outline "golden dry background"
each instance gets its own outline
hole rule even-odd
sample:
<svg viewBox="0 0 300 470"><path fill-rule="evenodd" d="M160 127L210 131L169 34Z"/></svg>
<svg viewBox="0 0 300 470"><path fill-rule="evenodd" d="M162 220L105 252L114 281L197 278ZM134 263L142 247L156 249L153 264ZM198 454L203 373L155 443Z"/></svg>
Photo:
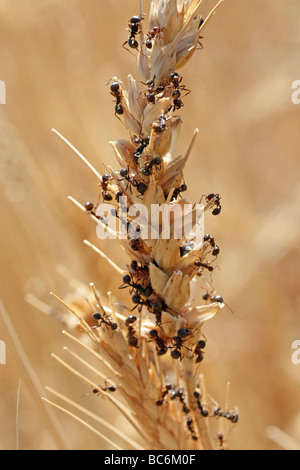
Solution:
<svg viewBox="0 0 300 470"><path fill-rule="evenodd" d="M299 256L300 148L300 107L291 102L292 82L300 79L299 56L300 0L227 0L204 31L204 49L198 51L182 72L186 86L192 90L182 111L184 122L177 153L185 151L195 127L199 127L200 134L185 174L190 200L198 201L201 195L216 192L221 193L223 211L219 217L206 217L206 230L215 236L222 249L213 283L229 306L204 329L208 344L203 370L208 391L223 407L227 380L231 382L231 405L239 406L241 421L233 430L230 443L231 449L269 449L280 448L265 436L266 427L274 424L300 443L300 404L299 400L300 366L291 364L292 342L300 338ZM49 385L123 426L106 401L91 396L80 398L89 388L65 371L49 356L53 351L60 354L65 341L61 326L23 300L27 291L53 306L50 290L62 296L72 289L57 266L64 266L73 278L87 284L92 281L105 292L110 290L117 295L120 281L110 267L81 243L86 238L95 242L119 264L124 266L125 260L116 242L97 242L93 223L66 200L69 193L84 203L98 198L97 180L51 132L53 126L65 136L103 173L105 164L116 164L108 141L127 136L126 130L114 116L114 106L106 83L114 75L126 82L127 73L135 73L135 58L121 47L127 36L127 20L138 11L138 0L0 0L0 79L6 82L6 105L0 105L0 202L1 206L0 259L0 295L41 385ZM22 379L18 420L20 449L51 449L57 446L39 398L26 374L8 331L0 319L0 340L7 342L7 365L0 365L0 449L16 449L16 407L18 383ZM56 411L68 449L104 449L106 444L73 420ZM200 300L203 292L197 292L196 297Z"/></svg>

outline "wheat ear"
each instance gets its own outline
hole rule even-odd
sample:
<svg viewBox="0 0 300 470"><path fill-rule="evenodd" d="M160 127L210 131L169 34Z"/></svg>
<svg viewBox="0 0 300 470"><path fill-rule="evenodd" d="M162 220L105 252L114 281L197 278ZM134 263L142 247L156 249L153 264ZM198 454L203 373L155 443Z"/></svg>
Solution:
<svg viewBox="0 0 300 470"><path fill-rule="evenodd" d="M131 261L123 268L110 261L101 250L87 241L85 243L110 264L120 278L120 287L129 289L132 299L132 312L128 313L110 294L106 303L93 283L90 287L90 300L83 308L78 303L55 298L75 316L84 335L89 341L69 337L108 367L113 381L108 381L93 367L76 353L71 353L87 370L88 376L78 372L65 361L54 355L60 364L86 382L96 396L101 396L112 402L138 433L138 439L144 449L209 449L224 447L229 428L238 421L238 414L226 405L225 412L207 395L201 369L206 343L202 330L204 323L217 315L224 306L223 299L215 294L211 286L211 275L220 250L213 237L206 235L200 245L189 236L197 223L195 216L188 233L178 239L171 230L168 240L163 236L161 219L159 238L135 237L141 230L141 225L133 225L134 217L129 211L137 203L149 211L153 205L166 205L173 209L172 230L177 216L176 210L190 203L183 196L187 189L183 174L186 163L192 152L198 129L191 136L191 143L185 155L175 156L174 151L182 121L179 111L184 104L184 97L190 93L178 72L201 46L203 30L223 0L217 4L206 18L202 18L201 9L204 0L152 0L148 17L143 12L131 18L128 25L129 36L123 47L137 56L138 81L129 75L127 92L120 80L115 77L109 81L110 92L115 100L115 114L129 130L130 139L110 142L121 170L108 169L109 173L102 175L58 131L54 131L91 170L101 186L100 201L111 204L113 216L122 222L120 203L122 198L126 197L125 225L130 227L131 237L124 237L121 229L115 231L108 226L106 216L97 205L69 199L83 212L87 213L99 229L118 239ZM221 211L220 196L216 193L204 197L204 212L218 215ZM206 292L202 306L190 305L191 287L195 281ZM223 418L227 429L214 438L210 428L217 418ZM188 205L194 217L194 205ZM150 220L144 228L153 228Z"/></svg>

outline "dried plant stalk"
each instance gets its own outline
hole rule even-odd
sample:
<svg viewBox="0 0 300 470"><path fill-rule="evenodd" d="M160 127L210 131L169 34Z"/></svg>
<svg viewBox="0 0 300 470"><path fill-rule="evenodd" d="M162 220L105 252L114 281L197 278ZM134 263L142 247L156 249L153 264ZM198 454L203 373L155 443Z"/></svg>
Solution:
<svg viewBox="0 0 300 470"><path fill-rule="evenodd" d="M91 380L76 371L56 356L58 361L90 385L94 393L110 400L138 432L145 449L212 449L217 445L210 431L211 418L224 418L227 423L237 423L237 412L223 411L205 395L201 368L206 342L202 334L203 324L217 315L224 305L222 298L213 294L210 282L204 276L214 271L213 262L219 254L219 248L213 237L205 236L204 242L197 246L187 232L178 240L172 231L167 239L163 236L163 220L159 221L159 238L136 236L142 228L152 228L151 217L146 224L133 224L135 218L130 209L137 203L150 211L153 205L167 204L173 210L172 229L178 216L184 226L182 212L175 212L190 203L181 196L187 189L183 175L184 168L192 150L198 131L194 132L191 144L185 155L174 157L174 148L179 135L182 119L178 114L186 95L190 93L177 71L189 61L196 50L202 46L200 42L203 29L221 2L218 3L205 20L201 16L202 0L152 0L148 20L148 33L144 34L146 18L143 12L129 20L129 38L123 47L137 54L138 81L129 75L127 92L119 79L113 78L109 83L111 93L115 99L115 113L129 131L130 139L110 142L121 168L101 176L68 141L55 131L91 169L102 187L101 198L114 208L113 214L122 222L120 203L126 196L126 228L130 227L131 239L123 237L122 233L109 229L109 234L118 237L130 260L125 270L109 261L119 277L123 277L121 288L129 288L134 306L129 314L109 295L109 305L105 305L95 287L91 285L93 300L83 307L70 298L61 301L77 318L81 327L93 346L86 346L86 342L77 340L82 347L86 348L109 367L114 382L97 385L99 377ZM107 230L107 222L101 208L89 203L83 205L70 198L82 211L87 212L100 229ZM196 307L190 304L191 286L196 279L207 291L204 304ZM220 197L216 193L205 197L205 211L212 211L215 216L221 212ZM96 377L98 371L92 368L77 355L77 359ZM223 447L226 435L218 436L218 445ZM84 241L101 256L106 257L98 248ZM196 223L195 217L190 232Z"/></svg>

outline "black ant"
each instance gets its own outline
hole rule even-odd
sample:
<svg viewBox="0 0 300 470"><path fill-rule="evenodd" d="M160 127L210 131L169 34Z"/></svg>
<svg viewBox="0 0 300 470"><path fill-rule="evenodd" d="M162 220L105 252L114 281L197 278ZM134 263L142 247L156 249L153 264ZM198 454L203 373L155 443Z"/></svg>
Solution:
<svg viewBox="0 0 300 470"><path fill-rule="evenodd" d="M156 344L158 355L164 355L167 353L168 349L168 348L163 340L163 339L158 336L158 332L155 330L151 330L149 333L150 338L154 340Z"/></svg>
<svg viewBox="0 0 300 470"><path fill-rule="evenodd" d="M213 296L207 292L203 296L203 300L207 301L209 300L213 303L215 302L220 303L224 303L224 301L222 297L218 295L214 296Z"/></svg>
<svg viewBox="0 0 300 470"><path fill-rule="evenodd" d="M116 390L116 387L112 386L106 386L106 388L102 388L101 390L107 392L113 393L116 392L117 388Z"/></svg>
<svg viewBox="0 0 300 470"><path fill-rule="evenodd" d="M138 348L138 338L136 337L136 333L134 328L132 325L137 322L137 317L133 315L130 315L125 321L125 325L127 328L127 337L129 346L131 346L137 348Z"/></svg>
<svg viewBox="0 0 300 470"><path fill-rule="evenodd" d="M144 299L143 299L141 295L137 293L134 293L132 296L132 302L136 305L129 311L132 312L138 308L138 309L139 314L142 310L143 306L149 306L149 301Z"/></svg>
<svg viewBox="0 0 300 470"><path fill-rule="evenodd" d="M181 92L184 91L186 92L186 96L192 92L188 89L184 86L186 85L181 85L181 83L183 79L177 72L172 72L169 78L170 83L173 85L174 89L172 93L172 97L174 100L173 105L174 103L174 110L179 109L183 106L183 102L181 100Z"/></svg>
<svg viewBox="0 0 300 470"><path fill-rule="evenodd" d="M151 296L153 292L151 285L149 285L145 287L141 284L140 284L133 282L133 279L131 275L128 274L123 277L123 284L125 285L120 286L120 289L124 289L128 287L131 287L132 289L131 293L134 292L139 296L143 296L143 297L147 298Z"/></svg>
<svg viewBox="0 0 300 470"><path fill-rule="evenodd" d="M141 172L142 172L143 176L151 176L153 171L153 167L155 167L158 169L160 166L161 168L162 161L161 157L156 157L151 160L152 161L147 162Z"/></svg>
<svg viewBox="0 0 300 470"><path fill-rule="evenodd" d="M216 244L213 248L212 252L211 252L213 256L217 257L219 255L220 251L220 247L217 245Z"/></svg>
<svg viewBox="0 0 300 470"><path fill-rule="evenodd" d="M158 26L154 27L153 28L153 29L147 33L145 44L145 45L148 49L152 49L153 45L152 41L162 33L165 28Z"/></svg>
<svg viewBox="0 0 300 470"><path fill-rule="evenodd" d="M228 309L233 313L234 313L232 309L225 303L223 297L222 297L218 295L211 295L210 293L206 292L203 296L203 300L208 301L209 301L212 303L216 303L225 304Z"/></svg>
<svg viewBox="0 0 300 470"><path fill-rule="evenodd" d="M118 81L113 81L115 82L112 82L110 87L111 93L116 99L115 113L120 115L124 114L124 110L122 105L121 102L122 98L122 94L120 84Z"/></svg>
<svg viewBox="0 0 300 470"><path fill-rule="evenodd" d="M173 385L167 384L164 391L162 391L161 399L157 400L156 402L156 406L162 406L164 402L166 396L171 393L171 391L176 387Z"/></svg>
<svg viewBox="0 0 300 470"><path fill-rule="evenodd" d="M100 328L102 324L104 324L108 327L112 329L113 331L117 329L118 327L117 323L112 322L109 318L105 318L99 313L95 313L94 312L93 317L94 320L99 322L99 324L92 328Z"/></svg>
<svg viewBox="0 0 300 470"><path fill-rule="evenodd" d="M204 237L204 241L209 243L212 248L212 252L211 252L213 256L217 257L219 255L220 251L220 247L215 243L215 239L208 234L207 233Z"/></svg>
<svg viewBox="0 0 300 470"><path fill-rule="evenodd" d="M148 306L150 312L155 315L156 319L156 326L159 326L161 323L162 312L165 310L167 310L167 306L163 302L157 301L156 302L150 303L146 306Z"/></svg>
<svg viewBox="0 0 300 470"><path fill-rule="evenodd" d="M172 394L171 399L173 400L177 398L178 398L182 405L182 409L185 414L189 413L190 411L185 402L184 397L184 391L181 387L179 390L174 390L176 391Z"/></svg>
<svg viewBox="0 0 300 470"><path fill-rule="evenodd" d="M154 78L147 81L146 84L148 88L147 90L143 91L149 103L155 103L156 95L157 93L155 89L155 76Z"/></svg>
<svg viewBox="0 0 300 470"><path fill-rule="evenodd" d="M126 168L122 168L120 171L120 176L128 182L128 184L137 189L138 192L142 195L144 195L148 188L148 187L144 182L140 182L134 178L135 177L130 176L129 172Z"/></svg>
<svg viewBox="0 0 300 470"><path fill-rule="evenodd" d="M157 119L152 125L152 128L155 134L161 134L167 130L167 122L168 118L166 116L162 115L159 115Z"/></svg>
<svg viewBox="0 0 300 470"><path fill-rule="evenodd" d="M199 268L203 268L209 270L207 271L212 272L214 271L214 267L206 263L203 263L199 260L195 262L195 267Z"/></svg>
<svg viewBox="0 0 300 470"><path fill-rule="evenodd" d="M143 83L148 87L144 92L149 103L155 103L156 95L157 95L164 92L165 88L165 86L163 85L157 85L159 86L155 87L155 75L154 78L147 81L146 83L142 82Z"/></svg>
<svg viewBox="0 0 300 470"><path fill-rule="evenodd" d="M195 433L193 422L192 418L190 416L187 420L187 427L190 432L192 436L192 438L194 441L198 440L198 438Z"/></svg>
<svg viewBox="0 0 300 470"><path fill-rule="evenodd" d="M178 196L182 196L181 195L182 192L186 192L188 188L186 184L184 182L180 187L176 188L175 189L172 196L171 201L177 200Z"/></svg>
<svg viewBox="0 0 300 470"><path fill-rule="evenodd" d="M197 357L195 362L198 363L202 362L204 358L203 352L203 348L204 350L206 346L206 341L202 340L199 340L195 347L194 352L194 353Z"/></svg>
<svg viewBox="0 0 300 470"><path fill-rule="evenodd" d="M113 385L108 385L106 381L105 382L105 387L101 387L100 389L101 391L113 393L117 391L116 387L112 386ZM94 394L99 393L99 390L95 388L93 388L93 392Z"/></svg>
<svg viewBox="0 0 300 470"><path fill-rule="evenodd" d="M138 49L138 41L137 43L136 37L141 31L141 24L140 24L144 17L140 16L133 16L129 21L129 23L128 23L130 35L127 41L125 41L122 47L124 47L127 43L130 48L134 49Z"/></svg>
<svg viewBox="0 0 300 470"><path fill-rule="evenodd" d="M223 434L222 433L218 433L217 435L217 439L219 444L218 450L225 450L224 443L225 445L225 439Z"/></svg>
<svg viewBox="0 0 300 470"><path fill-rule="evenodd" d="M145 148L149 145L150 139L150 137L145 137L147 138L141 139L137 138L135 142L136 144L140 144L133 154L133 157L137 164L139 158L140 158Z"/></svg>
<svg viewBox="0 0 300 470"><path fill-rule="evenodd" d="M99 388L93 387L91 391L82 397L89 395L89 393L94 393L92 394L98 395L102 392L101 391L113 393L117 391L116 387L115 387L111 385L109 386L105 380L105 387L100 387L99 385ZM102 398L104 398L103 396Z"/></svg>
<svg viewBox="0 0 300 470"><path fill-rule="evenodd" d="M208 204L212 202L213 202L213 206L215 206L215 207L212 212L213 215L216 216L220 214L221 212L222 207L220 203L221 198L219 194L216 194L212 193L207 196L205 196L205 199L207 203Z"/></svg>
<svg viewBox="0 0 300 470"><path fill-rule="evenodd" d="M113 178L114 177L110 174L104 174L102 177L102 181L100 184L102 188L102 196L104 201L112 201L113 198L112 195L107 192L108 187L109 183Z"/></svg>
<svg viewBox="0 0 300 470"><path fill-rule="evenodd" d="M184 347L189 350L191 349L185 347L183 343L188 340L187 336L192 336L193 332L189 329L187 329L183 328L183 329L178 330L177 335L172 338L172 344L174 349L171 353L171 357L174 359L182 359L182 355L181 348Z"/></svg>
<svg viewBox="0 0 300 470"><path fill-rule="evenodd" d="M208 411L205 409L203 407L200 400L200 393L197 391L194 392L194 397L196 398L197 404L200 411L202 417L208 417L209 415Z"/></svg>
<svg viewBox="0 0 300 470"><path fill-rule="evenodd" d="M214 414L214 416L222 417L230 421L234 424L236 424L239 420L239 414L235 412L231 411L232 412L226 412L222 411L219 407L216 407L213 412Z"/></svg>

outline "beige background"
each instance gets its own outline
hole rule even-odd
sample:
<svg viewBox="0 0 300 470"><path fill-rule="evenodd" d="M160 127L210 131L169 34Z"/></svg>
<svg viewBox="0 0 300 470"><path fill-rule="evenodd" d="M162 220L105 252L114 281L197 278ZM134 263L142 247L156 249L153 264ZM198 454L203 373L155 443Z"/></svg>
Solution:
<svg viewBox="0 0 300 470"><path fill-rule="evenodd" d="M241 421L231 434L231 449L270 449L278 447L264 436L266 427L274 424L300 442L299 367L291 363L292 341L300 339L299 254L299 150L300 106L293 105L291 99L291 83L299 78L300 8L298 0L227 0L205 30L204 50L198 51L183 71L185 85L193 91L186 99L182 113L184 123L177 153L185 151L195 127L199 127L200 135L185 174L190 201L198 201L202 194L217 192L222 196L223 215L206 217L206 230L215 236L222 249L213 283L229 307L204 330L209 340L204 369L209 393L223 405L227 380L231 382L231 404L239 406ZM107 164L114 164L114 157L107 141L127 136L125 129L114 116L112 98L106 85L111 76L117 76L125 82L128 73L135 73L135 58L120 47L127 37L127 19L138 12L138 1L86 0L0 0L0 77L7 85L7 105L0 105L0 205L1 209L0 256L0 294L33 368L42 384L51 386L112 420L112 410L106 402L91 396L80 398L89 388L62 369L49 355L54 351L60 354L65 341L61 334L62 327L24 302L24 293L31 292L51 306L50 290L64 296L71 288L57 270L58 265L64 265L75 278L86 284L93 281L105 291L112 290L116 295L121 281L108 266L81 243L84 237L96 242L94 225L66 200L69 193L82 201L97 199L97 180L50 131L52 127L58 129L103 173ZM7 343L7 366L0 366L0 449L16 449L16 406L18 383L22 379L19 412L19 446L23 449L48 449L56 446L39 399L25 373L4 323L0 319L0 339ZM57 412L68 448L76 449L104 448L105 444L70 418ZM124 264L123 254L115 242L97 243L120 265Z"/></svg>

